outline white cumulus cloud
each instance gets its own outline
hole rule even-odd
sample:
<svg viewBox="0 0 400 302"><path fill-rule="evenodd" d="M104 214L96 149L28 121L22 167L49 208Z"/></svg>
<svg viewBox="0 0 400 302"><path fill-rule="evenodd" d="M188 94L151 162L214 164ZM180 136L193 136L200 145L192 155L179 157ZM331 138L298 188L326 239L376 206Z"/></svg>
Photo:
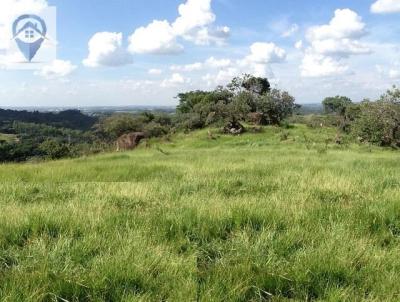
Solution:
<svg viewBox="0 0 400 302"><path fill-rule="evenodd" d="M169 68L173 71L183 71L187 72L196 71L203 69L203 63L198 62L196 63L184 65L174 65Z"/></svg>
<svg viewBox="0 0 400 302"><path fill-rule="evenodd" d="M232 66L233 62L229 59L216 59L215 57L211 57L202 62L198 62L190 64L182 65L171 65L170 70L174 71L185 72L189 72L198 71L206 69L213 69L226 68Z"/></svg>
<svg viewBox="0 0 400 302"><path fill-rule="evenodd" d="M285 50L277 46L273 43L268 43L256 42L250 46L251 54L245 58L247 59L245 60L259 64L279 63L283 62L286 58L286 54Z"/></svg>
<svg viewBox="0 0 400 302"><path fill-rule="evenodd" d="M172 87L176 87L189 82L190 81L189 79L185 79L181 74L178 73L174 73L170 76L172 77L167 78L161 82L161 87L166 88Z"/></svg>
<svg viewBox="0 0 400 302"><path fill-rule="evenodd" d="M376 2L372 4L371 8L371 12L374 13L379 14L396 13L400 13L400 1L398 0L377 0Z"/></svg>
<svg viewBox="0 0 400 302"><path fill-rule="evenodd" d="M300 40L296 42L294 46L295 46L296 49L301 50L303 47L303 42L304 41Z"/></svg>
<svg viewBox="0 0 400 302"><path fill-rule="evenodd" d="M178 9L180 15L175 21L172 26L177 35L183 35L188 34L192 31L204 26L211 24L216 20L216 16L211 9L211 0L187 0L187 2L179 6Z"/></svg>
<svg viewBox="0 0 400 302"><path fill-rule="evenodd" d="M347 73L349 69L349 67L341 62L332 58L331 57L313 53L306 53L301 64L302 74L305 77L323 77L335 75L341 75Z"/></svg>
<svg viewBox="0 0 400 302"><path fill-rule="evenodd" d="M213 25L216 19L211 7L211 0L188 0L178 7L179 16L173 22L156 20L146 26L137 28L129 38L129 50L131 53L150 54L176 54L182 52L184 48L177 39L182 39L200 45L207 45L212 44L223 45L230 34L230 30L227 26L221 27L214 27Z"/></svg>
<svg viewBox="0 0 400 302"><path fill-rule="evenodd" d="M243 58L235 60L225 59L216 59L212 57L207 60L205 65L210 69L214 68L219 69L216 74L211 72L202 77L202 80L206 82L207 86L223 85L229 82L234 77L246 73L260 77L268 77L272 79L274 76L270 66L271 64L284 63L286 60L286 51L273 43L255 42L250 47L250 53Z"/></svg>
<svg viewBox="0 0 400 302"><path fill-rule="evenodd" d="M167 20L161 21L155 20L147 26L136 29L134 33L129 37L129 51L132 53L137 53L142 54L146 53L151 54L175 54L179 53L183 51L183 46L178 43L173 29Z"/></svg>
<svg viewBox="0 0 400 302"><path fill-rule="evenodd" d="M228 67L230 68L225 68L219 71L217 74L213 74L209 73L202 77L202 80L206 82L207 86L211 87L213 86L224 85L226 84L236 76L240 75L241 73L240 69L235 67Z"/></svg>
<svg viewBox="0 0 400 302"><path fill-rule="evenodd" d="M38 71L35 72L36 75L39 75L48 79L49 79L61 78L69 75L78 67L74 65L69 61L59 60L54 60L53 62L43 67Z"/></svg>
<svg viewBox="0 0 400 302"><path fill-rule="evenodd" d="M285 62L286 58L286 51L273 43L255 42L250 47L250 54L243 59L237 61L237 64L240 68L241 73L248 73L260 77L271 77L273 76L272 72L270 68L270 64L279 63Z"/></svg>
<svg viewBox="0 0 400 302"><path fill-rule="evenodd" d="M164 72L160 69L152 68L154 69L149 69L148 72L148 74L153 75L160 75Z"/></svg>
<svg viewBox="0 0 400 302"><path fill-rule="evenodd" d="M339 39L354 38L359 38L366 34L365 25L363 22L361 17L355 12L349 9L339 9L335 11L334 16L331 20L328 25L315 26L310 28L307 33L307 38L310 40Z"/></svg>
<svg viewBox="0 0 400 302"><path fill-rule="evenodd" d="M104 32L99 32L94 35L90 40L88 44L89 48L89 54L87 58L83 60L83 64L88 67L94 67L107 66L111 67L124 65L131 64L133 61L131 56L122 45L122 33Z"/></svg>
<svg viewBox="0 0 400 302"><path fill-rule="evenodd" d="M371 53L370 48L359 40L367 34L366 26L361 17L355 12L349 9L336 9L333 19L328 24L309 28L306 35L308 46L305 50L305 54L301 66L301 76L310 77L329 76L340 75L348 71L349 67L342 61L351 56Z"/></svg>
<svg viewBox="0 0 400 302"><path fill-rule="evenodd" d="M205 64L211 68L223 68L228 67L232 65L232 60L228 59L216 59L215 57L211 57L206 60Z"/></svg>
<svg viewBox="0 0 400 302"><path fill-rule="evenodd" d="M214 44L221 46L226 44L227 37L228 39L230 35L230 28L228 27L221 27L209 29L210 28L203 27L205 28L200 28L199 30L195 31L190 35L185 35L184 38L188 41L190 41L197 45L208 45L213 43Z"/></svg>

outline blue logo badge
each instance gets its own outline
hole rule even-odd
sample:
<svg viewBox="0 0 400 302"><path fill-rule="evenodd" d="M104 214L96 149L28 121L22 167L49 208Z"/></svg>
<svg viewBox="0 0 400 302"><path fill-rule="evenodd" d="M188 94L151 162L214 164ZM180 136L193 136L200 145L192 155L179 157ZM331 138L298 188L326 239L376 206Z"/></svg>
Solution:
<svg viewBox="0 0 400 302"><path fill-rule="evenodd" d="M14 21L13 26L13 40L15 40L19 49L26 59L27 59L30 63L37 53L45 39L46 39L47 29L45 21L37 15L26 14L19 17Z"/></svg>

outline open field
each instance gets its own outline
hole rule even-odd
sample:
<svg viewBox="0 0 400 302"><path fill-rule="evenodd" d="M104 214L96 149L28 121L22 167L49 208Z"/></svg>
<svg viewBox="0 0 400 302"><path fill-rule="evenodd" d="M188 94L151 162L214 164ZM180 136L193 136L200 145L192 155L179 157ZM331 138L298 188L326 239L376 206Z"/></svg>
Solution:
<svg viewBox="0 0 400 302"><path fill-rule="evenodd" d="M11 134L6 134L0 133L0 141L10 142L15 141L17 140L16 136Z"/></svg>
<svg viewBox="0 0 400 302"><path fill-rule="evenodd" d="M232 137L222 136L215 140L208 139L206 130L173 137L172 141L125 153L117 153L63 161L0 166L0 301L266 301L400 301L400 152L391 150L358 145L338 146L325 140L335 138L335 129L311 129L298 125L294 129L266 128L264 133Z"/></svg>

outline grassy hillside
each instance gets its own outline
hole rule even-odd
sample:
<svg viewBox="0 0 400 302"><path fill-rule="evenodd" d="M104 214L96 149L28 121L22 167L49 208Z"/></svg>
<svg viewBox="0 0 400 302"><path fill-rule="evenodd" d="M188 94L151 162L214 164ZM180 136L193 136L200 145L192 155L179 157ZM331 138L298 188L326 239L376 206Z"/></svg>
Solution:
<svg viewBox="0 0 400 302"><path fill-rule="evenodd" d="M335 129L311 130L299 125L292 129L269 128L259 134L247 134L240 137L221 136L215 140L208 139L206 131L176 136L171 141L130 152L38 164L0 165L0 301L194 301L311 301L400 301L400 152L355 145L338 146L330 142L335 136Z"/></svg>
<svg viewBox="0 0 400 302"><path fill-rule="evenodd" d="M15 135L10 134L6 134L0 133L0 141L11 142L15 141L17 139Z"/></svg>

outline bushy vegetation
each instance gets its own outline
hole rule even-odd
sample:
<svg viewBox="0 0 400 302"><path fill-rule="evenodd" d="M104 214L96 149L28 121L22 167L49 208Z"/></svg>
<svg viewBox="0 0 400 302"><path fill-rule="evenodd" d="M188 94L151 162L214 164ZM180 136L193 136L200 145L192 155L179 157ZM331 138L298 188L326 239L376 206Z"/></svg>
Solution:
<svg viewBox="0 0 400 302"><path fill-rule="evenodd" d="M182 131L191 131L208 127L218 127L223 133L242 134L247 130L256 131L258 126L277 126L288 127L290 123L303 123L313 128L334 127L338 129L336 140L339 144L341 136L350 134L354 142L364 143L396 148L400 147L399 129L400 119L400 90L394 87L375 102L367 100L357 104L345 96L327 97L322 103L325 114L301 114L300 106L296 105L294 98L287 92L272 88L267 79L244 75L234 78L226 87L218 87L212 91L194 91L177 94L178 104L175 114L148 112L132 114L109 114L98 116L87 116L75 110L69 110L58 113L47 113L5 110L0 110L0 162L15 161L22 161L47 158L52 159L81 156L115 149L115 142L121 135L137 132L148 139L166 136Z"/></svg>
<svg viewBox="0 0 400 302"><path fill-rule="evenodd" d="M14 139L0 142L0 162L11 161L24 161L37 158L44 158L57 159L70 156L78 156L91 153L101 142L90 132L65 128L58 128L42 124L29 123L14 121L8 126L7 131L14 134Z"/></svg>
<svg viewBox="0 0 400 302"><path fill-rule="evenodd" d="M170 132L173 125L172 118L170 115L163 113L155 113L146 112L139 114L117 114L101 119L96 126L96 134L108 141L114 141L119 137L124 134L132 132L144 132L147 137L159 137L165 135Z"/></svg>
<svg viewBox="0 0 400 302"><path fill-rule="evenodd" d="M400 147L400 103L396 103L389 101L381 100L376 102L364 102L360 105L359 114L355 120L353 130L360 140L383 146L387 146Z"/></svg>
<svg viewBox="0 0 400 302"><path fill-rule="evenodd" d="M331 97L324 99L323 104L326 115L313 115L305 117L296 117L291 121L301 122L306 124L313 128L317 127L332 126L337 127L339 131L352 135L355 141L382 146L388 146L396 148L400 147L400 91L396 86L387 91L379 100L375 101L365 100L360 103L353 103L351 99L341 96Z"/></svg>
<svg viewBox="0 0 400 302"><path fill-rule="evenodd" d="M224 125L229 124L234 126L250 120L255 116L257 117L253 122L262 125L279 125L283 120L291 115L296 108L295 99L286 92L270 88L270 84L267 79L254 77L245 74L243 77L234 78L231 83L224 87L218 87L213 91L208 92L200 91L194 91L186 93L182 93L178 95L179 104L177 108L178 118L182 127L192 130L201 128L212 125Z"/></svg>
<svg viewBox="0 0 400 302"><path fill-rule="evenodd" d="M296 125L289 128L265 127L261 133L234 136L218 134L211 140L207 132L218 133L219 127L172 136L170 143L153 142L153 148L141 148L130 152L35 164L7 164L0 167L0 301L17 301L399 301L400 239L400 153L388 149L351 144L347 147L339 146L332 141L338 129L328 127L310 128L304 125Z"/></svg>

